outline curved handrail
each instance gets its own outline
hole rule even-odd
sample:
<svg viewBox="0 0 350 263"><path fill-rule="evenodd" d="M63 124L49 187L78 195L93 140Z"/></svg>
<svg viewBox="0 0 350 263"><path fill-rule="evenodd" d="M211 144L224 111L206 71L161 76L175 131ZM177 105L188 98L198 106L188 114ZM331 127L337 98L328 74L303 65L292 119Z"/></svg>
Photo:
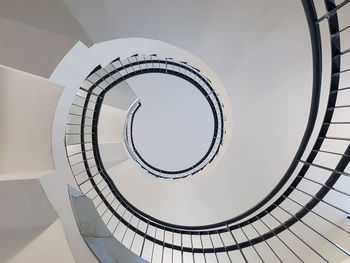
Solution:
<svg viewBox="0 0 350 263"><path fill-rule="evenodd" d="M126 135L126 142L129 153L133 159L135 161L145 170L149 173L157 177L165 179L180 179L194 174L200 171L213 160L218 153L221 145L223 144L224 130L224 118L221 103L215 91L207 80L202 86L196 79L200 76L203 81L204 79L197 70L192 69L188 64L183 62L179 63L172 61L156 59L144 60L134 63L123 64L123 66L108 73L113 74L119 71L118 70L133 67L133 65L138 65L140 69L136 69L130 74L126 74L120 80L116 80L108 86L102 96L105 96L110 89L116 86L119 81L124 81L129 78L138 75L149 73L157 73L173 75L181 78L189 82L201 92L207 101L212 111L214 122L214 131L212 140L208 149L202 158L194 164L184 169L171 171L158 168L152 165L143 158L135 146L133 138L133 123L134 117L141 104L134 110L128 112L126 125L130 128L125 129ZM142 64L148 63L151 61L153 65L163 65L170 66L175 65L181 67L185 72L179 72L171 68L162 68L159 66L147 66L147 68L141 69ZM191 75L184 74L186 71L191 72Z"/></svg>
<svg viewBox="0 0 350 263"><path fill-rule="evenodd" d="M97 126L100 107L95 107L94 122L94 132L95 136L93 140L95 144L96 159L99 160L98 166L105 176L111 182L113 190L118 197L133 210L145 218L149 218L158 224L172 228L187 230L204 230L213 228L217 228L234 223L247 217L257 211L271 200L283 187L293 173L306 147L308 140L311 135L315 122L317 114L320 90L320 82L321 74L319 73L314 75L314 79L312 101L310 109L309 117L306 129L304 133L303 139L295 156L290 166L285 174L280 181L266 197L255 206L243 213L230 219L213 224L198 226L188 226L172 224L157 219L141 211L128 202L121 194L114 185L112 181L103 166L103 162L99 156L97 138ZM106 75L112 75L122 70L124 70L138 66L142 63L150 62L154 64L161 63L172 66L176 65L182 68L187 68L182 64L171 61L161 61L152 59L150 60L143 60L125 64L123 62L119 68L115 68ZM102 104L103 96L112 88L118 84L118 83L138 74L143 74L151 71L158 72L162 69L160 68L148 68L138 73L134 71L126 74L122 77L107 86L100 94L101 98L98 102L98 104ZM317 65L321 65L321 59L318 55L319 51L314 49L313 54L313 58ZM104 78L100 78L91 88L94 88L104 81ZM319 40L318 30L314 30L315 36L310 39ZM197 71L188 67L187 70L193 73L197 73ZM207 80L203 77L201 77L203 81L207 83L208 86L210 86ZM204 95L206 94L201 87L198 87ZM97 70L101 68L98 66L90 75ZM214 137L210 149L211 149L215 139ZM206 155L199 163L208 155L209 150ZM121 61L117 59L111 62ZM167 72L171 74L171 69ZM213 96L217 96L215 92ZM142 158L139 154L138 158ZM313 70L317 70L318 67ZM144 163L148 163L145 160Z"/></svg>
<svg viewBox="0 0 350 263"><path fill-rule="evenodd" d="M111 218L105 221L107 225L114 218L132 232L143 240L140 256L143 256L144 246L146 240L165 249L169 249L191 254L203 254L204 258L208 254L226 253L230 259L228 252L237 250L247 263L247 260L243 248L249 249L261 257L254 245L262 242L267 243L270 238L275 237L297 258L302 261L296 251L279 238L278 234L285 231L305 245L324 261L329 262L325 256L293 231L290 227L295 224L304 226L321 237L327 242L334 246L344 255L350 256L349 252L339 244L333 241L312 226L304 222L302 218L307 214L316 216L340 230L346 234L350 234L349 230L333 222L319 212L312 210L321 203L344 214L350 214L347 210L324 200L327 194L332 191L348 198L350 194L336 187L335 184L339 178L350 175L344 171L350 160L350 138L345 138L328 135L330 126L350 124L349 120L333 122L333 112L348 105L337 105L337 94L347 89L339 87L339 78L344 71L340 70L341 56L346 53L340 50L340 32L347 29L339 29L337 12L350 1L347 0L338 5L329 0L325 0L327 14L318 19L313 1L309 0L302 1L310 31L313 57L313 93L308 125L302 141L295 157L292 162L291 167L302 164L301 168L289 187L269 206L257 215L246 219L252 213L258 210L262 205L256 210L241 217L244 221L237 224L231 224L238 221L226 221L205 226L180 226L161 221L146 214L134 207L121 195L108 175L100 164L98 147L93 143L97 141L97 133L92 132L90 139L86 139L85 122L81 122L80 131L81 141L84 145L78 153L82 155L87 180L76 182L80 185L91 182L92 188L82 192L86 194L94 190L99 198L99 202L96 206L104 205L105 209L101 217L108 211L111 213ZM316 142L306 160L301 160L302 155L309 140L317 113L312 110L318 107L319 93L321 82L321 60L322 54L319 25L323 21L327 21L330 31L332 63L330 89L326 112ZM95 105L101 105L103 98L103 90L98 92L93 88L99 87L96 81L89 88L82 87L86 100L82 107L82 116L89 113L89 103L91 97L95 97ZM333 169L313 162L318 154L325 154L341 156ZM330 151L321 148L326 140L336 140L344 143L345 149L344 153ZM330 173L326 181L324 182L308 177L311 167L323 170ZM123 214L117 211L107 196L112 192L114 197L125 210ZM300 182L308 182L319 187L316 193L310 193L301 186ZM91 123L92 128L96 128L98 120L98 106L92 109ZM177 243L157 236L157 230L177 238L182 241ZM295 194L299 194L309 198L305 205L295 199ZM284 205L291 202L300 209L295 212L290 212ZM185 238L200 240L202 245L191 243L184 246ZM89 164L88 151L93 152L97 163ZM256 233L254 237L249 237L245 230L250 227ZM240 230L247 240L238 240L236 231ZM278 225L269 227L267 219L273 219ZM258 223L264 224L268 229L263 231L257 228ZM223 239L224 234L232 235L231 243ZM288 216L287 220L281 219L275 210ZM210 239L212 245L207 245L202 242L206 238ZM123 216L126 211L132 216L129 220ZM137 226L131 223L132 218L137 218L138 222ZM154 236L147 231L151 227L155 228ZM140 229L138 225L142 223L147 226L145 230ZM222 239L219 243L213 242L214 237ZM95 175L91 171L94 166L98 167ZM278 258L278 253L269 246L273 253ZM102 182L107 185L103 188L98 185ZM104 189L109 189L108 195L103 193ZM101 177L101 181L95 180L96 176ZM73 156L69 155L69 159ZM118 229L118 225L114 230Z"/></svg>

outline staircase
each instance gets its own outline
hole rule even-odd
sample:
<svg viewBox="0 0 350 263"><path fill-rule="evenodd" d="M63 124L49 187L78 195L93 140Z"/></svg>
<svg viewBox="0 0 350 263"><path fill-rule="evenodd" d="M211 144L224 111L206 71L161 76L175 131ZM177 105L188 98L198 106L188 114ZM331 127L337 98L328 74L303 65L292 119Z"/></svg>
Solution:
<svg viewBox="0 0 350 263"><path fill-rule="evenodd" d="M134 25L134 20L124 27L143 38L128 38L123 28L115 25L110 13L117 5L104 1L103 5L88 2L53 0L48 1L32 0L24 2L3 0L0 4L0 136L0 262L193 262L350 262L349 102L350 80L350 0L301 1L297 3L285 3L292 12L288 13L277 0L270 0L271 9L258 3L253 8L250 3L223 3L215 9L212 3L201 6L204 16L191 9L192 1L184 8L199 20L182 19L189 24L184 33L193 26L198 29L197 40L193 35L180 37L181 22L172 29L180 36L176 38L162 30L168 22L162 11L157 18L164 18L164 25L154 25L154 31ZM213 126L205 153L188 166L177 169L167 169L151 162L135 141L137 117L147 100L136 93L132 80L155 74L174 77L187 82L203 100ZM253 45L271 50L276 57L264 57L264 52L257 53L249 46L252 42L241 32L234 41L226 34L227 43L247 42L246 51L229 54L219 50L214 57L210 52L212 23L221 23L217 12L234 25L234 16L224 16L229 5L238 18L244 10L253 10L246 16L260 18L262 23L247 19L246 28L271 25L272 14L285 25L273 27L270 35L253 34L262 41ZM268 48L273 41L282 37L279 33L290 30L290 36L296 33L290 27L294 22L302 26L307 39L294 52L289 45L286 59L277 59L283 47L275 46ZM262 68L246 67L249 56L263 59ZM164 2L156 8L179 10L185 6ZM118 6L128 14L131 2L125 3L121 1ZM143 18L146 26L151 21L137 9L137 19ZM174 43L191 51L172 45L166 42ZM93 24L89 17L100 20ZM235 78L244 80L239 86ZM251 89L251 83L260 84Z"/></svg>

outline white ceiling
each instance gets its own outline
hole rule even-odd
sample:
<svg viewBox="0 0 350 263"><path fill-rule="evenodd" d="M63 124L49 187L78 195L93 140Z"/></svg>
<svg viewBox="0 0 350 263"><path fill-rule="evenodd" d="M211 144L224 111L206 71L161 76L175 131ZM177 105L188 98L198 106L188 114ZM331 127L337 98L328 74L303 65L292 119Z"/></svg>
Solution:
<svg viewBox="0 0 350 263"><path fill-rule="evenodd" d="M141 100L142 105L135 115L133 127L133 134L135 146L139 153L148 163L157 168L169 171L175 171L188 168L195 164L205 155L209 148L214 134L214 118L209 104L201 92L193 85L187 81L175 76L158 73L152 73L138 76L128 80L129 84Z"/></svg>

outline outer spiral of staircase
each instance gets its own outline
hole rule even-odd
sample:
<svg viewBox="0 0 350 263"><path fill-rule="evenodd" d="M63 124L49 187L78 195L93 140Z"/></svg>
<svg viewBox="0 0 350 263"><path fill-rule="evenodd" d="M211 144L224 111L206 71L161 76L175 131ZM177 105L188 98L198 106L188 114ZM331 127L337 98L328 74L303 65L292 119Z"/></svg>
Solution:
<svg viewBox="0 0 350 263"><path fill-rule="evenodd" d="M96 63L92 54L91 59L93 67L87 72L75 64L79 57L98 49L89 38L71 11L63 1L55 1L53 7L39 6L53 11L51 20L56 22L45 24L37 18L21 18L26 2L21 9L11 9L11 3L4 1L3 7L8 13L0 12L0 27L17 32L36 48L32 49L33 56L43 52L49 54L46 59L41 56L36 60L27 54L33 62L17 61L6 54L0 53L1 110L0 207L0 262L206 262L347 262L350 258L350 205L349 177L350 147L349 143L350 73L350 25L346 18L350 11L349 0L338 1L328 0L323 1L301 0L307 23L312 57L312 70L311 103L306 126L294 157L279 181L263 199L243 212L210 224L179 224L165 220L147 212L131 202L120 188L119 180L109 171L128 159L139 172L156 180L175 181L205 176L204 171L210 173L225 154L226 132L231 126L227 124L225 96L220 94L218 84L198 64L163 56L162 52L130 54L111 59L107 54L104 63ZM206 100L214 121L214 130L208 150L192 166L177 170L167 170L154 166L138 151L133 139L133 122L143 104L127 81L135 76L156 73L175 76L191 83ZM4 42L4 48L19 52L19 58L26 55L15 37L4 31L0 35L0 43ZM109 112L113 112L119 131L106 134L103 126L109 119ZM38 36L47 36L46 44L38 40ZM108 41L101 46L108 51ZM60 23L62 13L67 18ZM67 83L73 83L70 90ZM136 39L126 43L141 41ZM82 82L80 76L85 76Z"/></svg>

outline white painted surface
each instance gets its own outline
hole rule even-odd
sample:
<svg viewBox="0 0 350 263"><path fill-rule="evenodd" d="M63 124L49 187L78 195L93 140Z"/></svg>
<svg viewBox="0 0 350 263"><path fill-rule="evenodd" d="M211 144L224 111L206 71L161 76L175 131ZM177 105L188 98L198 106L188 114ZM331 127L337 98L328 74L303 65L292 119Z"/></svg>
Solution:
<svg viewBox="0 0 350 263"><path fill-rule="evenodd" d="M24 262L33 263L48 263L46 262L55 263L74 263L76 262L73 257L69 247L67 243L63 229L61 223L59 219L58 219L35 238L15 255L6 262L11 263L20 263Z"/></svg>
<svg viewBox="0 0 350 263"><path fill-rule="evenodd" d="M99 117L98 128L98 139L99 143L118 143L123 142L124 138L123 136L124 126L126 115L126 111L104 104L102 104Z"/></svg>
<svg viewBox="0 0 350 263"><path fill-rule="evenodd" d="M0 49L0 58L1 64L27 72L48 78L59 62L64 56L74 45L77 42L61 35L15 21L1 17L0 13L0 40L1 44Z"/></svg>
<svg viewBox="0 0 350 263"><path fill-rule="evenodd" d="M0 185L0 196L1 194L0 203L1 212L0 217L0 226L1 232L25 228L39 228L46 227L53 223L57 218L57 214L51 205L42 188L39 180L35 179L30 180L2 181ZM6 242L2 238L0 242Z"/></svg>
<svg viewBox="0 0 350 263"><path fill-rule="evenodd" d="M1 173L0 176L0 181L20 180L31 179L37 179L41 177L49 174L54 172L54 170L50 170L46 171L36 171L28 172L10 173Z"/></svg>
<svg viewBox="0 0 350 263"><path fill-rule="evenodd" d="M158 73L152 73L131 78L127 81L140 99L141 105L135 115L133 127L133 135L135 147L141 156L151 165L157 168L169 171L176 171L189 168L201 160L207 152L211 144L214 133L214 119L212 111L209 104L203 94L193 85L187 81L175 76Z"/></svg>
<svg viewBox="0 0 350 263"><path fill-rule="evenodd" d="M68 245L58 216L41 187L39 179L23 180L0 181L0 188L0 262L36 262L75 262L72 256Z"/></svg>
<svg viewBox="0 0 350 263"><path fill-rule="evenodd" d="M53 83L45 79L24 72L1 66L0 69L0 167L0 173L11 173L53 170L54 166L51 145L51 136L53 119L57 103L62 91L62 86Z"/></svg>
<svg viewBox="0 0 350 263"><path fill-rule="evenodd" d="M2 0L0 4L0 16L33 27L62 36L68 39L74 40L75 43L80 40L87 45L92 45L91 41L80 24L62 0L32 0L24 2L20 0ZM46 38L41 38L37 41L45 42Z"/></svg>
<svg viewBox="0 0 350 263"><path fill-rule="evenodd" d="M105 98L104 96L103 104L105 104L122 110L127 111L131 104L136 100L137 100L137 96L130 87L126 81L123 81L107 92Z"/></svg>
<svg viewBox="0 0 350 263"><path fill-rule="evenodd" d="M101 144L100 142L99 147L99 149L101 157L102 160L105 167L105 168L108 167L116 165L123 161L128 159L129 158L125 150L123 143L105 143Z"/></svg>

